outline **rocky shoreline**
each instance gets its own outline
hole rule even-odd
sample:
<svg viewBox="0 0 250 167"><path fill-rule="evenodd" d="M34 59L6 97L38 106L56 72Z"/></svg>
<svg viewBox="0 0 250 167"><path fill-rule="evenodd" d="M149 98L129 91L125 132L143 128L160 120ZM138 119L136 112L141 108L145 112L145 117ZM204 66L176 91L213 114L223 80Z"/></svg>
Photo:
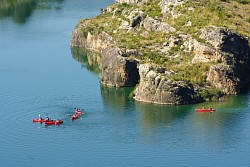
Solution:
<svg viewBox="0 0 250 167"><path fill-rule="evenodd" d="M248 39L237 33L226 28L213 25L195 28L195 33L191 34L180 31L178 26L168 24L167 20L160 19L159 16L165 17L166 12L173 19L180 18L182 14L175 11L174 7L182 6L187 7L192 4L187 1L175 0L158 0L150 5L159 5L160 12L155 17L149 16L147 1L131 0L116 0L116 4L110 6L106 9L102 9L102 15L94 19L85 19L79 22L72 34L70 45L72 49L76 47L81 47L101 55L99 60L100 78L100 83L107 86L122 87L135 87L134 94L134 100L150 103L174 105L197 103L207 100L215 100L223 95L240 93L249 88L250 78L250 48ZM192 26L193 22L189 21L186 26ZM196 10L189 7L188 10ZM134 42L130 40L134 38Z"/></svg>

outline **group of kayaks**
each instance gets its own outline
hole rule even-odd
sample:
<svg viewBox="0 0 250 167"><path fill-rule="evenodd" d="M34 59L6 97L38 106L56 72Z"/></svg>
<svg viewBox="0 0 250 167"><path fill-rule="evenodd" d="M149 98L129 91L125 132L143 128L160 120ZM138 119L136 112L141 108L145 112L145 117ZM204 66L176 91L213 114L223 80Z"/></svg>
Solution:
<svg viewBox="0 0 250 167"><path fill-rule="evenodd" d="M40 117L40 113L39 116L39 118L37 119L33 119L32 122L35 123L45 123L45 125L58 125L64 123L62 122L64 121L59 119L55 120L50 119L47 117L44 119ZM71 119L74 120L78 118L78 116L83 114L83 112L79 109L75 109L75 113L71 116Z"/></svg>

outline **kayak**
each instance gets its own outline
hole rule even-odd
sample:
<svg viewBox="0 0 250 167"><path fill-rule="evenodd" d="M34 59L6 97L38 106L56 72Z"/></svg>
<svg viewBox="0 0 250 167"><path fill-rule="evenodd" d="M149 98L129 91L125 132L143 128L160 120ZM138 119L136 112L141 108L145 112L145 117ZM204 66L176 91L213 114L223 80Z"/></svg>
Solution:
<svg viewBox="0 0 250 167"><path fill-rule="evenodd" d="M217 111L215 109L211 108L207 109L195 109L196 112L212 112Z"/></svg>
<svg viewBox="0 0 250 167"><path fill-rule="evenodd" d="M80 111L75 111L75 114L82 115L82 112Z"/></svg>
<svg viewBox="0 0 250 167"><path fill-rule="evenodd" d="M46 122L46 120L42 119L33 119L32 121L33 123L38 122L43 123L41 122Z"/></svg>
<svg viewBox="0 0 250 167"><path fill-rule="evenodd" d="M44 123L47 125L57 125L63 123L63 121L61 120L57 120L55 121L51 120Z"/></svg>
<svg viewBox="0 0 250 167"><path fill-rule="evenodd" d="M71 117L72 120L74 120L78 118L79 114L73 114Z"/></svg>

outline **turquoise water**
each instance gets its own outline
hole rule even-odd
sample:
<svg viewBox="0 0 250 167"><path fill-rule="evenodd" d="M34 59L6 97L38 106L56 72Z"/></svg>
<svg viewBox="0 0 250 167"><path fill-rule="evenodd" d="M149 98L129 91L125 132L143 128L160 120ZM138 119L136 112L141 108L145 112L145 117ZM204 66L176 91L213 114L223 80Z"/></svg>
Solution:
<svg viewBox="0 0 250 167"><path fill-rule="evenodd" d="M98 75L72 57L69 45L71 33L79 19L94 17L100 13L100 9L112 3L114 0L53 0L42 0L36 1L30 0L29 4L20 4L21 7L8 9L0 7L0 135L0 157L1 167L58 166L91 166L95 167L104 166L136 166L140 167L183 166L249 166L250 144L250 103L249 94L226 97L223 102L204 103L205 106L212 106L218 109L216 113L195 113L194 109L202 104L183 106L163 106L138 103L129 98L130 89L110 89L100 86ZM47 113L53 119L59 118L65 121L61 126L46 126L42 124L32 123L32 118L37 118L39 113L44 117ZM73 113L75 107L84 108L85 115L72 122L69 115Z"/></svg>

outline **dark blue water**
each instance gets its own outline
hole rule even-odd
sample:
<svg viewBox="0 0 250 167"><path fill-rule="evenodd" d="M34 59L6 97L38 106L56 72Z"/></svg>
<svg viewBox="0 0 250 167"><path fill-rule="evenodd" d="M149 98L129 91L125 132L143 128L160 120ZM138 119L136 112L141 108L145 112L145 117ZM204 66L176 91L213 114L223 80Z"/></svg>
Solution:
<svg viewBox="0 0 250 167"><path fill-rule="evenodd" d="M101 9L114 1L112 0L50 0L40 0L35 3L22 4L15 8L6 9L7 0L3 0L6 8L0 8L0 155L1 167L60 166L91 166L95 167L112 166L136 166L140 167L183 166L250 166L250 103L249 94L228 97L222 102L207 103L203 105L216 107L218 112L210 113L197 113L193 110L201 105L179 106L163 106L138 103L129 98L130 89L109 89L100 86L98 74L89 70L83 65L72 57L69 46L71 33L80 18L89 18L98 15ZM47 115L53 119L61 118L65 122L59 126L46 126L42 124L32 123L32 118L37 118L38 114ZM73 113L75 106L85 110L85 115L72 122L69 115Z"/></svg>

